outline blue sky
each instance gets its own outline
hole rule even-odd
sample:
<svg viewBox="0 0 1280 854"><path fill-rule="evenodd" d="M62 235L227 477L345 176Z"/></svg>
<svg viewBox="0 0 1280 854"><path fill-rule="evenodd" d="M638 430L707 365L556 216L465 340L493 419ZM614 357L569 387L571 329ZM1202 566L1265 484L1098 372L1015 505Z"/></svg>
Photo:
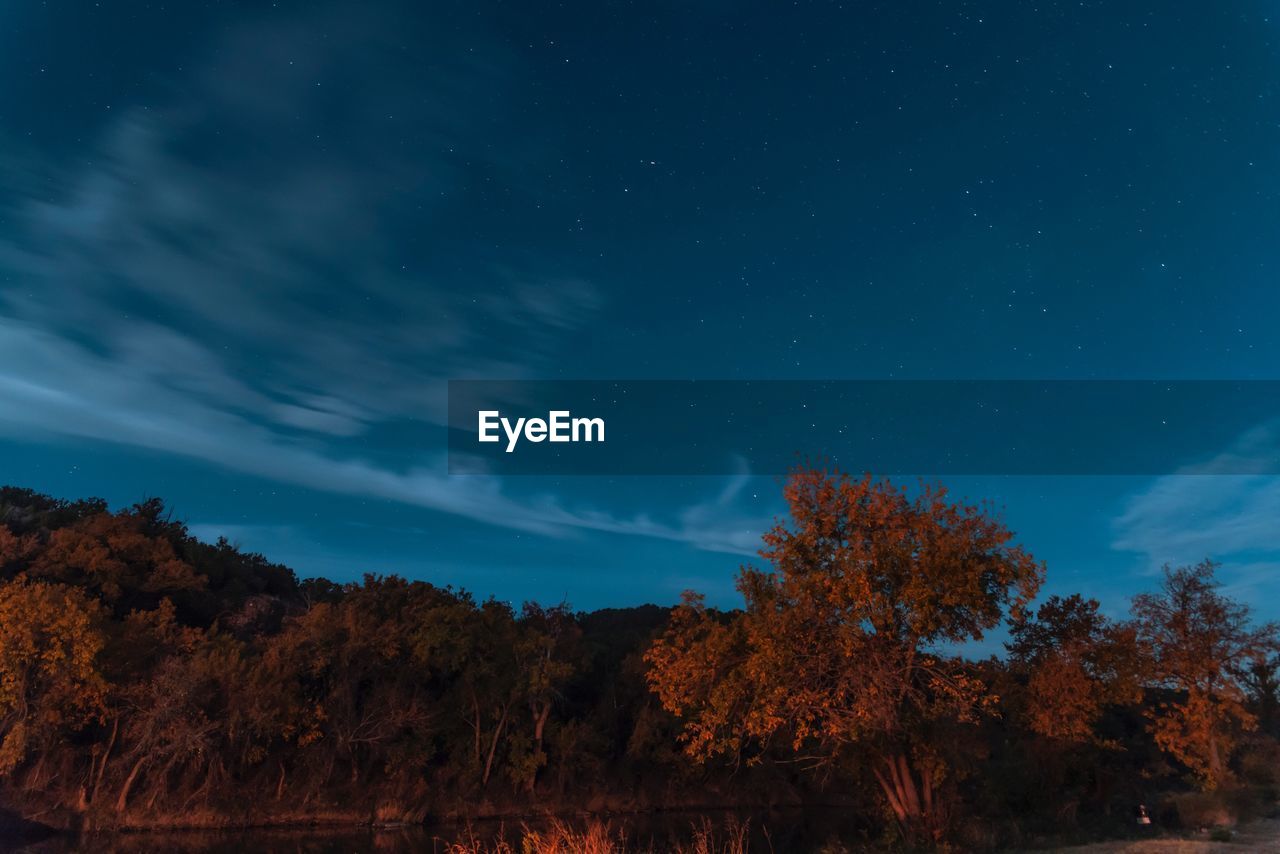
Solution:
<svg viewBox="0 0 1280 854"><path fill-rule="evenodd" d="M732 603L732 574L780 508L775 478L449 478L443 460L444 381L451 378L1276 378L1280 204L1280 58L1267 3L993 4L564 4L557 6L389 3L151 8L131 2L80 8L10 4L0 14L0 461L3 480L68 497L99 495L118 505L159 494L202 536L223 535L300 571L342 579L393 571L510 598L567 599L582 607L673 601L686 586ZM1280 485L1270 477L1002 477L946 479L957 493L996 500L1024 543L1048 564L1050 590L1094 594L1117 614L1163 562L1221 558L1229 588L1271 616L1280 550L1273 535Z"/></svg>

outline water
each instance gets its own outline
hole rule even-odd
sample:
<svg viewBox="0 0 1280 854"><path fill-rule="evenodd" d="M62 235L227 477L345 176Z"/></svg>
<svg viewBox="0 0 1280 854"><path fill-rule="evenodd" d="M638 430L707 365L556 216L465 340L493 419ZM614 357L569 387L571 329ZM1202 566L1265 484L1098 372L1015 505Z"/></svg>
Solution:
<svg viewBox="0 0 1280 854"><path fill-rule="evenodd" d="M376 854L492 852L498 843L506 842L516 854L521 854L521 840L528 831L547 833L553 829L547 819L516 819L476 821L468 825L409 826L385 829L320 827L294 828L261 828L214 831L163 831L95 834L80 836L61 835L39 840L8 840L0 849L31 854L138 854L160 852L183 854L242 854L265 851L293 854ZM872 837L865 821L850 811L831 808L806 808L757 813L676 811L635 815L563 819L565 825L580 833L592 822L605 826L618 851L639 852L692 851L699 838L711 844L704 850L734 854L739 851L786 854L810 852L851 852L868 850Z"/></svg>

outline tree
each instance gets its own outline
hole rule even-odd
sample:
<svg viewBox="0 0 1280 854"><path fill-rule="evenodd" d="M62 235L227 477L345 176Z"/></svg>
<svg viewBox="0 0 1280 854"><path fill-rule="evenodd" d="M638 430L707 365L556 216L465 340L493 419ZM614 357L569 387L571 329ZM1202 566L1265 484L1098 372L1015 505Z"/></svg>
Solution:
<svg viewBox="0 0 1280 854"><path fill-rule="evenodd" d="M77 585L95 594L122 614L136 606L153 607L162 595L204 588L206 581L191 566L179 558L169 540L154 535L149 529L156 521L146 512L155 513L154 504L131 513L99 513L50 533L47 543L34 559L28 571L31 576Z"/></svg>
<svg viewBox="0 0 1280 854"><path fill-rule="evenodd" d="M96 662L105 642L99 625L102 610L79 590L49 583L35 582L21 576L0 586L0 777L10 773L24 760L32 746L47 747L51 741L98 718L102 713L106 686Z"/></svg>
<svg viewBox="0 0 1280 854"><path fill-rule="evenodd" d="M941 839L946 827L946 806L935 796L947 770L927 732L935 726L972 719L995 699L984 684L958 661L935 651L938 645L976 640L1030 600L1040 585L1043 568L1019 546L1011 545L1013 534L984 507L950 502L943 488L924 486L914 497L888 482L811 469L793 473L784 490L792 519L766 533L761 556L772 564L772 571L743 567L737 580L746 610L718 616L691 593L673 614L670 626L647 653L650 684L668 710L684 718L686 752L700 760L782 738L810 767L828 766L855 749L870 755L877 783L905 834L918 841Z"/></svg>
<svg viewBox="0 0 1280 854"><path fill-rule="evenodd" d="M1275 650L1259 649L1254 654L1244 675L1244 683L1261 730L1270 735L1280 735L1277 724L1280 724L1280 655L1275 654Z"/></svg>
<svg viewBox="0 0 1280 854"><path fill-rule="evenodd" d="M1025 714L1031 730L1046 737L1079 743L1096 739L1095 727L1106 706L1135 703L1141 699L1140 661L1134 627L1112 622L1099 612L1099 602L1074 594L1066 598L1054 596L1045 601L1034 616L1013 621L1007 646L1012 664L1027 674Z"/></svg>
<svg viewBox="0 0 1280 854"><path fill-rule="evenodd" d="M1256 720L1246 707L1245 681L1248 668L1261 655L1275 646L1275 626L1252 627L1249 608L1219 593L1215 562L1208 561L1175 569L1165 566L1160 592L1136 596L1131 607L1139 640L1150 651L1154 681L1177 692L1179 698L1159 704L1150 714L1154 739L1161 748L1188 767L1207 790L1216 789L1229 779L1228 760L1242 733L1256 727Z"/></svg>
<svg viewBox="0 0 1280 854"><path fill-rule="evenodd" d="M387 769L390 764L418 771L432 752L430 737L434 714L425 690L430 675L424 658L415 648L411 631L442 603L453 601L448 593L421 582L409 582L396 576L384 577L365 575L363 585L348 585L337 602L321 602L289 620L280 635L273 639L264 656L266 670L288 675L287 690L273 699L273 704L254 711L252 715L282 738L299 745L322 744L329 750L321 782L328 783L338 757L345 761L348 782L354 787L371 768Z"/></svg>
<svg viewBox="0 0 1280 854"><path fill-rule="evenodd" d="M473 757L480 787L487 787L499 760L499 749L508 735L513 713L521 699L518 662L515 655L517 631L515 616L509 605L490 599L474 610L466 624L466 646L460 670L458 688L461 706L467 710L468 723L472 731Z"/></svg>
<svg viewBox="0 0 1280 854"><path fill-rule="evenodd" d="M555 704L561 699L564 685L574 674L581 632L568 605L564 604L548 608L528 601L522 608L515 644L521 691L525 696L531 717L532 731L527 750L522 753L520 763L513 770L513 777L530 792L534 791L539 770L548 763L544 743L545 730Z"/></svg>

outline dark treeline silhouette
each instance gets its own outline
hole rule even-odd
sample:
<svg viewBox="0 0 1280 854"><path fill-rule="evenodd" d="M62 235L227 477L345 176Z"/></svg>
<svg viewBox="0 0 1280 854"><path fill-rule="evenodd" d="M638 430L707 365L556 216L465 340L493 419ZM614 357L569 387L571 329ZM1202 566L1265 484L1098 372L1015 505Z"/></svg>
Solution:
<svg viewBox="0 0 1280 854"><path fill-rule="evenodd" d="M791 516L763 538L764 568L742 568L743 609L717 612L691 593L677 609L644 606L577 613L567 605L509 604L390 575L343 585L307 578L226 543L200 543L154 499L114 513L99 500L67 502L11 487L0 490L0 796L9 812L69 829L319 821L388 822L518 813L821 804L859 812L871 837L975 848L1134 830L1134 809L1146 803L1158 825L1214 823L1245 817L1275 800L1280 764L1276 629L1253 623L1246 607L1221 594L1212 563L1166 570L1158 589L1135 598L1129 620L1109 620L1094 601L1075 595L1034 602L1045 571L986 507L954 502L938 487L909 493L882 481L803 469L785 487ZM955 650L1004 626L1007 655L974 661Z"/></svg>

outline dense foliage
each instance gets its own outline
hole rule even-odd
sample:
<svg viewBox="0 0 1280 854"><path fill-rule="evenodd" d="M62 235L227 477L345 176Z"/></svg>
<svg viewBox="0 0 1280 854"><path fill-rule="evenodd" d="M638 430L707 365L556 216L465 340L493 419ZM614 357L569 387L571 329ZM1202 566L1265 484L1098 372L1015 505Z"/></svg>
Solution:
<svg viewBox="0 0 1280 854"><path fill-rule="evenodd" d="M114 513L99 501L65 502L7 487L0 492L0 778L8 807L58 825L96 826L312 820L420 820L429 815L502 813L530 806L638 808L700 798L709 803L759 801L765 794L799 800L790 768L730 780L730 770L693 768L676 749L676 725L645 688L641 655L667 613L654 605L575 614L567 605L511 604L393 576L340 585L320 579L297 580L292 571L226 543L199 543L154 500Z"/></svg>
<svg viewBox="0 0 1280 854"><path fill-rule="evenodd" d="M341 585L310 579L226 543L199 543L154 500L113 513L100 501L64 502L13 487L0 490L0 788L7 807L50 823L84 827L316 820L386 821L518 811L810 803L838 804L867 816L867 830L931 844L959 838L970 847L1126 820L1133 806L1200 790L1265 799L1277 782L1277 648L1275 628L1253 624L1247 608L1223 595L1210 564L1167 570L1160 589L1136 598L1131 620L1111 620L1083 596L1052 597L1031 608L1044 571L987 508L953 502L936 487L909 494L886 483L802 470L786 486L791 518L764 536L765 569L743 567L743 611L717 612L693 595L673 611L652 606L578 613L566 605L511 604L392 576ZM974 661L957 650L1007 625L1007 656Z"/></svg>
<svg viewBox="0 0 1280 854"><path fill-rule="evenodd" d="M866 477L856 481L815 471L797 472L785 489L792 517L766 534L763 555L774 570L743 569L737 584L746 601L745 611L725 623L708 615L698 599L690 598L649 653L651 685L670 711L691 718L685 733L689 753L697 757L740 751L746 742L765 743L780 734L814 766L855 757L872 772L896 818L914 839L942 840L946 830L946 806L936 794L946 774L932 738L921 736L946 721L971 722L999 698L959 660L933 651L939 643L977 640L1001 623L1005 607L1022 608L1038 589L1042 570L1022 548L1010 545L1012 534L978 507L949 503L943 490L927 488L915 497Z"/></svg>

